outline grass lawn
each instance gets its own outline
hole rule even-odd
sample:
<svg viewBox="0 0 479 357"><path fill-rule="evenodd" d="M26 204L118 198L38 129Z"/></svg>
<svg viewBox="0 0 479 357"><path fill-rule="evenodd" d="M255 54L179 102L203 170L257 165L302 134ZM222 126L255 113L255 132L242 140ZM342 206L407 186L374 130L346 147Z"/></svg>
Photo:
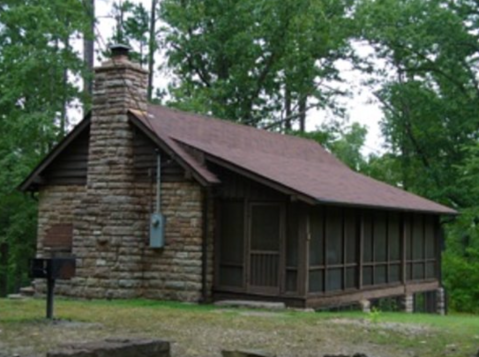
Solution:
<svg viewBox="0 0 479 357"><path fill-rule="evenodd" d="M314 313L290 311L280 312L269 312L258 310L234 309L223 309L214 307L141 300L125 301L85 301L57 299L55 307L56 323L44 320L45 300L0 300L0 357L17 355L23 357L44 356L45 352L65 343L97 340L110 337L145 337L164 339L172 342L174 357L202 356L207 357L220 356L221 349L252 348L272 352L280 356L298 357L307 356L321 357L325 354L351 354L359 352L376 357L416 356L421 357L457 356L466 357L476 356L479 348L479 316L455 315L444 317L434 315L389 313L365 314L357 312L339 313Z"/></svg>

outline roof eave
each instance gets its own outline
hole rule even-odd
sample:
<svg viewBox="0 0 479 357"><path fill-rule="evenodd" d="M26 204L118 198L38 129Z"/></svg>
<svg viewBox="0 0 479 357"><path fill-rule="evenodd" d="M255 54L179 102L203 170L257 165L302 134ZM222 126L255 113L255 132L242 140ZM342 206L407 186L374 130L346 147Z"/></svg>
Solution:
<svg viewBox="0 0 479 357"><path fill-rule="evenodd" d="M436 210L418 209L402 207L396 207L380 205L368 204L355 203L335 201L329 200L322 198L317 198L317 204L321 204L335 206L341 206L361 208L370 209L378 209L397 212L401 212L420 213L441 215L448 216L456 216L460 214L459 212L448 207L444 207L444 210Z"/></svg>

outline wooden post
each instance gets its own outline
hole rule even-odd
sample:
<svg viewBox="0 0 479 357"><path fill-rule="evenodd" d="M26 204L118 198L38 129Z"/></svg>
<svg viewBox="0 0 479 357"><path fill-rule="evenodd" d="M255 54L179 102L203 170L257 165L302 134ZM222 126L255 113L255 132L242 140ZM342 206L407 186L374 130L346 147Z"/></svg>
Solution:
<svg viewBox="0 0 479 357"><path fill-rule="evenodd" d="M5 297L8 293L8 255L9 247L7 243L2 243L0 246L0 297Z"/></svg>
<svg viewBox="0 0 479 357"><path fill-rule="evenodd" d="M359 230L359 236L358 255L359 253L358 262L358 289L362 291L363 281L363 266L364 244L364 216L363 211L361 211L359 225L360 225Z"/></svg>
<svg viewBox="0 0 479 357"><path fill-rule="evenodd" d="M408 236L407 232L408 230L408 226L406 218L406 214L402 214L401 217L402 225L401 223L401 228L402 250L402 263L401 268L402 266L402 272L401 276L403 285L406 285L407 279L407 262L406 264L407 258L407 242Z"/></svg>
<svg viewBox="0 0 479 357"><path fill-rule="evenodd" d="M55 279L50 277L47 280L47 292L46 313L46 318L49 319L53 319L54 296Z"/></svg>
<svg viewBox="0 0 479 357"><path fill-rule="evenodd" d="M299 291L299 295L305 298L307 298L309 287L309 245L307 227L308 223L307 223L309 216L309 212L307 212L307 207L302 203L298 208L298 237L299 259L298 273Z"/></svg>

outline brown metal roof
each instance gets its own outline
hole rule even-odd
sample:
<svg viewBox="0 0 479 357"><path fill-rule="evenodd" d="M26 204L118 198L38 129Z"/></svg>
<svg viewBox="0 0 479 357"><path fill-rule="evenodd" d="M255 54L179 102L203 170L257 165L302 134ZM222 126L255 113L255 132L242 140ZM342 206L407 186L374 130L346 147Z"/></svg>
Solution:
<svg viewBox="0 0 479 357"><path fill-rule="evenodd" d="M355 172L350 169L314 141L266 131L230 122L151 105L148 110L150 115L135 115L140 121L160 138L168 138L201 151L216 162L227 164L239 170L288 190L292 193L307 197L318 202L347 205L373 207L381 207L389 209L431 212L445 214L456 214L454 210L444 206ZM217 178L198 163L193 163L194 158L188 157L188 161L204 175L213 181ZM183 155L179 150L177 155Z"/></svg>

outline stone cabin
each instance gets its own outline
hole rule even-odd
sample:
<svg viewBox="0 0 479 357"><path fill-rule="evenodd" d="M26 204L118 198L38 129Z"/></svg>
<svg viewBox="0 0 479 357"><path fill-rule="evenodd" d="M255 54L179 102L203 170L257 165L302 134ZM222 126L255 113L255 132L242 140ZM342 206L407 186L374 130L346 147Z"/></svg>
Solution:
<svg viewBox="0 0 479 357"><path fill-rule="evenodd" d="M38 192L39 210L37 257L74 255L77 260L76 278L57 284L57 291L65 295L88 298L145 298L196 302L227 299L282 301L291 306L321 308L355 303L359 301L387 297L402 297L408 310L415 292L441 291L441 216L456 214L454 210L354 172L314 141L265 131L234 123L148 104L146 98L147 72L138 65L129 61L126 47L112 47L112 58L96 69L92 111L50 153L21 184L20 190Z"/></svg>

